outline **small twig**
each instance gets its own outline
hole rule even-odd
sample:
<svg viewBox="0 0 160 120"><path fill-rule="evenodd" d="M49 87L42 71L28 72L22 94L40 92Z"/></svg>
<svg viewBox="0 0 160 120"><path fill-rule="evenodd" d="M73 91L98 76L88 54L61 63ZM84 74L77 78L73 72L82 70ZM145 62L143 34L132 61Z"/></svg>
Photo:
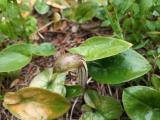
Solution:
<svg viewBox="0 0 160 120"><path fill-rule="evenodd" d="M160 58L160 54L159 56L154 57L153 65L152 72L153 70L153 74L156 68L156 63L159 58Z"/></svg>
<svg viewBox="0 0 160 120"><path fill-rule="evenodd" d="M107 85L110 96L113 96L110 86L111 85Z"/></svg>
<svg viewBox="0 0 160 120"><path fill-rule="evenodd" d="M54 23L54 21L52 21L48 23L37 30L36 33L41 31L42 30Z"/></svg>
<svg viewBox="0 0 160 120"><path fill-rule="evenodd" d="M147 32L147 34L158 35L160 35L160 32L158 31L153 31L151 32Z"/></svg>
<svg viewBox="0 0 160 120"><path fill-rule="evenodd" d="M87 85L91 82L92 78L93 77L89 77L86 83Z"/></svg>
<svg viewBox="0 0 160 120"><path fill-rule="evenodd" d="M77 104L79 97L77 97L74 102L71 109L70 119L68 120L72 120L73 111L75 107L76 103Z"/></svg>
<svg viewBox="0 0 160 120"><path fill-rule="evenodd" d="M68 118L69 114L67 112L66 116L66 120L68 120Z"/></svg>
<svg viewBox="0 0 160 120"><path fill-rule="evenodd" d="M45 40L44 36L39 32L37 32L41 39Z"/></svg>
<svg viewBox="0 0 160 120"><path fill-rule="evenodd" d="M116 92L116 96L117 100L119 100L119 96L118 92L119 94L119 89L117 87Z"/></svg>

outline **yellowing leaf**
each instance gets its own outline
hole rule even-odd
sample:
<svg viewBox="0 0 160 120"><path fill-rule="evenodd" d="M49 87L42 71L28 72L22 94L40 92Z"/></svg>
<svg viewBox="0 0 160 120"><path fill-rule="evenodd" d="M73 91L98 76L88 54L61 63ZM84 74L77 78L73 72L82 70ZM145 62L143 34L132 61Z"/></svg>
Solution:
<svg viewBox="0 0 160 120"><path fill-rule="evenodd" d="M17 3L21 6L23 6L29 8L29 10L22 11L21 15L25 18L30 15L31 12L36 1L37 0L17 0Z"/></svg>
<svg viewBox="0 0 160 120"><path fill-rule="evenodd" d="M3 106L10 111L13 115L22 120L50 120L55 119L61 116L68 111L70 107L70 103L63 97L58 94L54 93L51 92L40 88L28 87L29 88L24 88L16 92L10 92L5 95L4 100Z"/></svg>

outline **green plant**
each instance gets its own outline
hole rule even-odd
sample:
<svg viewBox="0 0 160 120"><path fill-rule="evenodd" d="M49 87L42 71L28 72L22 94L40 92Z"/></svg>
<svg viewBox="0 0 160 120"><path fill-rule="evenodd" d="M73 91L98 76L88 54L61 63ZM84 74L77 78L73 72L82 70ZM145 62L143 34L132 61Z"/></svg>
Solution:
<svg viewBox="0 0 160 120"><path fill-rule="evenodd" d="M25 14L30 12L30 5L29 7L28 3L20 4L15 0L1 0L0 3L0 32L1 40L8 38L14 40L28 40L29 36L37 29L36 23L37 23L36 19L32 16L27 15Z"/></svg>
<svg viewBox="0 0 160 120"><path fill-rule="evenodd" d="M119 84L127 81L132 80L141 76L148 72L151 68L147 60L135 51L130 48L131 44L123 40L115 38L100 36L96 36L98 37L93 37L88 39L82 44L78 47L72 48L69 51L73 54L67 54L57 57L53 68L46 69L46 70L40 73L34 78L30 84L31 89L33 87L37 87L41 90L46 89L47 91L51 91L51 93L55 93L68 98L69 99L83 95L85 102L90 110L86 112L82 115L81 119L87 120L89 116L93 117L101 116L102 119L117 119L121 116L122 112L122 108L119 102L114 99L115 98L110 97L102 96L94 91L85 89L88 73L86 63L89 67L89 74L98 82L106 84ZM66 74L67 75L69 71L77 71L78 76L77 80L82 87L83 88L70 85L67 87L69 85L65 85ZM8 110L17 113L17 111L7 107ZM96 109L96 114L94 114L92 109ZM38 109L34 105L32 109ZM28 92L27 88L25 92ZM67 92L73 92L71 94ZM36 96L35 99L39 99ZM45 96L44 99L48 99ZM32 49L27 49L32 51ZM105 48L105 51L102 50ZM75 93L72 91L76 91ZM18 49L15 50L18 51ZM23 114L22 117L23 120ZM28 48L28 43L27 46ZM32 92L31 95L32 97ZM27 101L30 102L32 101ZM57 104L60 105L62 104Z"/></svg>
<svg viewBox="0 0 160 120"><path fill-rule="evenodd" d="M96 91L92 90L87 90L85 94L84 95L84 99L87 106L88 106L87 110L84 108L85 113L81 116L81 119L84 120L89 120L93 118L95 118L92 120L96 120L96 116L97 118L99 117L103 120L110 120L119 119L119 118L122 114L122 108L119 102L113 98L108 96L103 96L99 95ZM88 114L89 112L89 116ZM95 113L97 114L94 114Z"/></svg>
<svg viewBox="0 0 160 120"><path fill-rule="evenodd" d="M140 44L134 48L139 48L143 47L148 43L148 39L153 40L157 40L158 37L159 39L159 30L160 30L159 26L159 21L160 9L159 11L160 1L158 0L129 0L131 1L125 0L110 0L106 1L92 0L84 0L82 3L72 7L68 9L65 9L63 13L67 18L73 21L77 22L81 24L85 23L91 20L95 17L102 21L101 27L112 27L114 31L114 35L118 37L123 39L124 38L129 41L133 43L134 43L134 45Z"/></svg>
<svg viewBox="0 0 160 120"><path fill-rule="evenodd" d="M55 50L54 46L53 46L49 43L43 43L39 45L37 45L24 43L22 44L17 44L9 46L1 51L0 54L0 72L9 72L18 70L27 65L31 60L33 55L36 56L49 56L54 54L56 50Z"/></svg>

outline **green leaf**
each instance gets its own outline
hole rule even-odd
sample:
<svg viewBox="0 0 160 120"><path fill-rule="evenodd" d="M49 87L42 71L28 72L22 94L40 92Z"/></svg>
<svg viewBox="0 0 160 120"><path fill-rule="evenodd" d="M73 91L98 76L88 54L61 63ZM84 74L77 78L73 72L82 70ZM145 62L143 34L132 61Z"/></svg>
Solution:
<svg viewBox="0 0 160 120"><path fill-rule="evenodd" d="M66 87L66 92L67 90L66 97L68 98L72 98L80 96L83 94L83 90L82 86L78 85L68 85L64 86Z"/></svg>
<svg viewBox="0 0 160 120"><path fill-rule="evenodd" d="M91 61L104 58L108 57L113 56L120 53L125 51L131 47L132 45L129 43L123 40L110 37L96 36L97 37L93 37L88 39L82 44L78 47L74 48L70 48L72 49L68 50L72 53L76 53L81 55L84 56L87 61Z"/></svg>
<svg viewBox="0 0 160 120"><path fill-rule="evenodd" d="M3 51L8 52L16 52L24 54L30 56L28 55L34 54L32 55L43 56L49 56L54 55L54 54L56 51L56 49L52 44L48 43L43 43L39 45L31 44L23 43L21 44L17 44L11 45L4 49Z"/></svg>
<svg viewBox="0 0 160 120"><path fill-rule="evenodd" d="M80 119L81 120L106 120L100 113L96 112L86 112L83 114L82 115Z"/></svg>
<svg viewBox="0 0 160 120"><path fill-rule="evenodd" d="M46 89L59 94L63 96L67 95L66 94L66 89L64 85L64 84L66 77L67 73L53 73L53 68L49 68L40 73L35 77L33 79L30 84L30 87L37 87L41 88Z"/></svg>
<svg viewBox="0 0 160 120"><path fill-rule="evenodd" d="M0 32L0 43L4 41L7 37L3 34Z"/></svg>
<svg viewBox="0 0 160 120"><path fill-rule="evenodd" d="M95 108L95 110L98 105L99 107L100 102L100 96L96 91L92 90L87 90L84 95L84 99L86 104L92 108Z"/></svg>
<svg viewBox="0 0 160 120"><path fill-rule="evenodd" d="M117 10L120 14L124 14L132 5L134 2L134 0L122 0L124 1L120 0L112 0L112 4L116 6Z"/></svg>
<svg viewBox="0 0 160 120"><path fill-rule="evenodd" d="M152 8L153 2L153 0L140 0L139 2L142 14L143 12L144 14L147 10L148 12L151 6Z"/></svg>
<svg viewBox="0 0 160 120"><path fill-rule="evenodd" d="M93 17L96 16L97 10L98 12L98 7L97 3L93 2L85 2L80 4L74 8L73 9L71 14L73 19L79 23L84 23L90 20L92 20Z"/></svg>
<svg viewBox="0 0 160 120"><path fill-rule="evenodd" d="M29 56L24 55L19 53L13 52L1 52L0 55L0 72L8 72L15 71L20 69L26 65L31 61L31 57Z"/></svg>
<svg viewBox="0 0 160 120"><path fill-rule="evenodd" d="M136 87L132 87L126 88L123 92L123 102L124 108L128 115L132 120L159 120L160 116L160 92L152 88L143 86L134 86Z"/></svg>
<svg viewBox="0 0 160 120"><path fill-rule="evenodd" d="M16 44L7 46L6 48L1 51L4 52L14 52L19 53L24 55L29 56L31 57L31 53L30 49L32 44L23 43L21 44Z"/></svg>
<svg viewBox="0 0 160 120"><path fill-rule="evenodd" d="M85 94L84 98L87 105L90 106L95 109L101 114L104 116L105 120L107 120L118 119L121 115L122 113L122 109L121 105L118 101L111 97L107 96L100 96L96 91L92 90L88 90Z"/></svg>
<svg viewBox="0 0 160 120"><path fill-rule="evenodd" d="M3 106L10 111L13 115L22 120L50 120L58 118L68 111L70 107L70 103L63 97L56 93L51 92L40 88L27 87L29 88L23 88L16 92L10 92L5 94Z"/></svg>
<svg viewBox="0 0 160 120"><path fill-rule="evenodd" d="M156 89L160 91L160 76L159 76L155 74L153 74L151 80L152 84L154 87Z"/></svg>
<svg viewBox="0 0 160 120"><path fill-rule="evenodd" d="M135 51L130 49L130 50L124 52L115 56L113 56L109 58L107 58L93 62L88 64L89 72L89 73L93 78L95 80L98 82L106 84L117 84L121 83L126 82L139 77L143 75L148 72L151 68L151 66L145 58Z"/></svg>
<svg viewBox="0 0 160 120"><path fill-rule="evenodd" d="M101 103L98 107L97 105L97 110L101 112L100 113L108 120L117 119L119 119L122 114L122 108L120 103L115 99L111 97L107 96L101 96Z"/></svg>
<svg viewBox="0 0 160 120"><path fill-rule="evenodd" d="M50 43L41 43L43 44L37 45L32 46L32 52L34 55L41 56L49 56L54 55L55 51L56 53L56 48Z"/></svg>
<svg viewBox="0 0 160 120"><path fill-rule="evenodd" d="M8 72L15 71L20 69L26 65L30 62L32 58L30 50L30 46L29 45L31 44L27 44L23 43L25 44L18 44L7 46L7 48L3 49L0 53L0 72Z"/></svg>
<svg viewBox="0 0 160 120"><path fill-rule="evenodd" d="M26 21L24 27L25 25L25 32L26 36L29 36L37 30L37 22L36 18L32 17L34 16L30 16L26 18Z"/></svg>
<svg viewBox="0 0 160 120"><path fill-rule="evenodd" d="M44 15L42 14L46 14L49 10L50 7L45 3L45 0L37 0L35 4L35 9L38 13Z"/></svg>
<svg viewBox="0 0 160 120"><path fill-rule="evenodd" d="M91 107L85 104L83 104L81 108L81 110L83 113L86 112L92 112L93 111Z"/></svg>

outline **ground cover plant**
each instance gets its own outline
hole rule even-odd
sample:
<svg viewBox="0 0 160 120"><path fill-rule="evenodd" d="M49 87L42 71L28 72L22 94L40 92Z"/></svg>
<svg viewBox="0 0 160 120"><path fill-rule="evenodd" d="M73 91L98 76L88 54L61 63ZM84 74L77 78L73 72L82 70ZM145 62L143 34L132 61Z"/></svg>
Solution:
<svg viewBox="0 0 160 120"><path fill-rule="evenodd" d="M0 120L77 120L160 120L160 40L160 0L70 0L1 0L0 3L0 90Z"/></svg>

